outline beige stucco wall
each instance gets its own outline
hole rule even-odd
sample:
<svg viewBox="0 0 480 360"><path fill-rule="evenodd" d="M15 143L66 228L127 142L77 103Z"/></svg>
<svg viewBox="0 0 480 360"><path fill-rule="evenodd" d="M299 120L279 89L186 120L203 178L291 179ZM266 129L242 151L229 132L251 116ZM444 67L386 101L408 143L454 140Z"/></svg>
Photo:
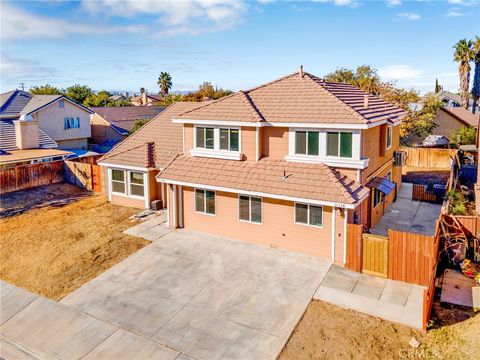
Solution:
<svg viewBox="0 0 480 360"><path fill-rule="evenodd" d="M82 139L62 140L57 141L58 147L60 149L87 149L88 143L88 138L80 138Z"/></svg>
<svg viewBox="0 0 480 360"><path fill-rule="evenodd" d="M445 111L441 109L437 112L436 118L435 116L434 121L438 126L433 129L432 134L437 135L442 135L450 139L453 131L457 131L463 126L465 126L465 124L461 122L453 116Z"/></svg>
<svg viewBox="0 0 480 360"><path fill-rule="evenodd" d="M91 135L90 118L90 114L86 111L64 99L64 108L59 108L59 101L57 101L45 108L33 114L33 119L39 121L40 128L46 132L53 140L57 141L77 139L88 139ZM80 120L80 128L64 130L64 117L78 117Z"/></svg>
<svg viewBox="0 0 480 360"><path fill-rule="evenodd" d="M39 147L39 122L35 120L31 120L27 121L18 120L14 122L15 130L16 146L20 149L33 149Z"/></svg>
<svg viewBox="0 0 480 360"><path fill-rule="evenodd" d="M112 128L110 124L102 119L99 115L95 113L91 119L91 136L94 144L100 144L107 139L112 140L117 140L121 141L127 137L120 134Z"/></svg>
<svg viewBox="0 0 480 360"><path fill-rule="evenodd" d="M323 228L294 224L294 202L264 198L262 204L262 224L257 224L240 221L238 217L238 194L222 192L216 192L216 215L207 215L195 212L194 203L194 188L183 187L183 222L186 229L210 233L273 247L280 248L311 255L325 257L331 259L332 249L332 207L324 207L323 222ZM343 263L344 223L344 211L336 211L335 242L335 260ZM174 214L170 205L170 217Z"/></svg>
<svg viewBox="0 0 480 360"><path fill-rule="evenodd" d="M256 127L241 127L241 141L242 143L241 148L243 155L244 160L256 161Z"/></svg>
<svg viewBox="0 0 480 360"><path fill-rule="evenodd" d="M282 159L288 154L289 148L288 144L289 132L288 134L289 129L284 127L264 127L262 130L262 156L269 157L275 159Z"/></svg>

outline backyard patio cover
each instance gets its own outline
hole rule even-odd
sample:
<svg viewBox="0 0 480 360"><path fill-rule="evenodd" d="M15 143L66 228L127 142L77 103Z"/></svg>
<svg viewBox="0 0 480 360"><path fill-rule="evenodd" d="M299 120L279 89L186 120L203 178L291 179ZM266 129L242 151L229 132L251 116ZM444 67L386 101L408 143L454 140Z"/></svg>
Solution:
<svg viewBox="0 0 480 360"><path fill-rule="evenodd" d="M366 186L370 188L375 188L377 189L386 195L389 195L395 188L395 184L389 180L385 178L378 177L374 177Z"/></svg>

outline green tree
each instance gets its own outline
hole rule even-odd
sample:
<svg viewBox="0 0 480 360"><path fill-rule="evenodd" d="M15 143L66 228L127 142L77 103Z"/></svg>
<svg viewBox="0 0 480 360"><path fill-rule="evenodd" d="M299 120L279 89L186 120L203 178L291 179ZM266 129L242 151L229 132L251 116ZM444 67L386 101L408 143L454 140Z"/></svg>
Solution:
<svg viewBox="0 0 480 360"><path fill-rule="evenodd" d="M132 127L129 132L129 135L131 135L139 129L149 121L150 120L144 119L139 119L135 121Z"/></svg>
<svg viewBox="0 0 480 360"><path fill-rule="evenodd" d="M91 88L85 85L76 84L74 85L66 88L65 91L65 95L74 101L80 104L83 104L87 98L88 97L93 94Z"/></svg>
<svg viewBox="0 0 480 360"><path fill-rule="evenodd" d="M34 95L58 95L62 94L61 90L55 87L48 84L43 85L39 86L34 86L29 89L29 92Z"/></svg>
<svg viewBox="0 0 480 360"><path fill-rule="evenodd" d="M455 49L454 54L454 61L459 62L458 71L459 69L460 84L461 106L467 109L469 104L469 91L470 73L471 69L470 62L474 59L473 42L470 40L462 39L456 43L453 47Z"/></svg>
<svg viewBox="0 0 480 360"><path fill-rule="evenodd" d="M381 83L377 70L368 65L362 65L357 67L355 71L349 69L343 68L338 69L332 73L328 74L324 77L325 81L340 82L350 84L359 88L367 92L372 94L379 95L379 87Z"/></svg>
<svg viewBox="0 0 480 360"><path fill-rule="evenodd" d="M114 102L110 100L111 94L107 91L101 91L96 94L93 93L88 96L85 100L83 104L86 106L93 107L98 107L103 106L101 107L110 106L115 106Z"/></svg>
<svg viewBox="0 0 480 360"><path fill-rule="evenodd" d="M140 94L143 94L145 92L145 88L143 87L141 87L140 90Z"/></svg>
<svg viewBox="0 0 480 360"><path fill-rule="evenodd" d="M475 144L476 142L477 130L473 127L467 126L463 126L457 131L453 131L450 137L450 145L455 148L457 148L461 145L468 145Z"/></svg>
<svg viewBox="0 0 480 360"><path fill-rule="evenodd" d="M203 82L199 87L198 93L200 97L204 100L209 100L213 99L214 93L215 95L215 90L211 83L209 82Z"/></svg>
<svg viewBox="0 0 480 360"><path fill-rule="evenodd" d="M408 136L414 135L423 138L429 135L431 135L433 130L437 125L434 121L436 115L442 104L439 98L431 94L423 99L421 110L414 113L410 112L403 120L400 130L401 141L405 144L408 140Z"/></svg>
<svg viewBox="0 0 480 360"><path fill-rule="evenodd" d="M474 56L474 60L475 66L473 83L471 92L473 99L473 106L472 111L475 115L476 112L477 104L480 97L480 37L476 36L473 46Z"/></svg>
<svg viewBox="0 0 480 360"><path fill-rule="evenodd" d="M167 72L161 72L158 78L157 83L160 89L160 93L164 96L168 95L169 91L172 87L172 79L171 75Z"/></svg>
<svg viewBox="0 0 480 360"><path fill-rule="evenodd" d="M439 93L442 89L442 88L439 84L438 79L436 79L435 84L434 94L435 93Z"/></svg>

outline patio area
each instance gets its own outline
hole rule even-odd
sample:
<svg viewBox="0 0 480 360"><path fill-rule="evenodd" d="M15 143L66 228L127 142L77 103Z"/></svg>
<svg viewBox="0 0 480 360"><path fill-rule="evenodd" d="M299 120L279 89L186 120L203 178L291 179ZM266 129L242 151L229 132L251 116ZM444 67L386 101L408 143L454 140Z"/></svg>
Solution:
<svg viewBox="0 0 480 360"><path fill-rule="evenodd" d="M439 217L441 210L441 205L426 202L414 201L412 199L413 183L403 183L397 195L396 201L392 203L390 207L385 213L379 223L375 227L370 230L372 234L387 236L389 229L407 232L411 232L420 234L433 236L435 234L436 222Z"/></svg>

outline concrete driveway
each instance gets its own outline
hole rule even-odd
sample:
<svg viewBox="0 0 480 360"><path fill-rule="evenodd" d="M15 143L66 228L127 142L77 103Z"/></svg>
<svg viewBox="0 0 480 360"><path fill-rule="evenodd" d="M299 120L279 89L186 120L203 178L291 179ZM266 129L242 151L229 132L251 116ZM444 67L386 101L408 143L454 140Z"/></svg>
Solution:
<svg viewBox="0 0 480 360"><path fill-rule="evenodd" d="M179 230L167 234L66 297L61 302L86 314L180 353L184 358L188 356L198 359L273 359L280 352L329 268L330 262L311 257L213 236Z"/></svg>

